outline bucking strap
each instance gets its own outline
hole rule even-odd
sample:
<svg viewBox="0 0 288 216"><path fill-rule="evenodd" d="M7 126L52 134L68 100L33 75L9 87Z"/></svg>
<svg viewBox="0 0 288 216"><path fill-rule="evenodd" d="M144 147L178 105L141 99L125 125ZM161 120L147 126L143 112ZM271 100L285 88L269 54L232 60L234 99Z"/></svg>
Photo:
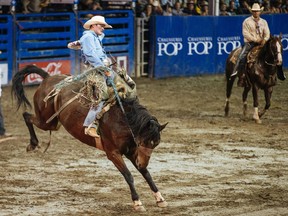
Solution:
<svg viewBox="0 0 288 216"><path fill-rule="evenodd" d="M55 117L59 115L61 111L62 111L71 103L80 97L80 94L76 94L74 97L69 100L64 104L60 107L60 109L51 116L46 122L46 123L50 123Z"/></svg>

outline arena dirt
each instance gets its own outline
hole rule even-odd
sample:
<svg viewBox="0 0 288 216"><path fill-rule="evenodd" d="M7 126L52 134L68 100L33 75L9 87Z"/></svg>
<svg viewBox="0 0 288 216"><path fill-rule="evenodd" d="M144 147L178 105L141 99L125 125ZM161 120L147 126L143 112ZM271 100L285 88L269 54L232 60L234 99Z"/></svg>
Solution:
<svg viewBox="0 0 288 216"><path fill-rule="evenodd" d="M262 124L256 124L252 119L252 97L250 92L249 99L249 118L242 117L241 88L234 87L231 102L231 112L228 118L224 118L225 90L224 75L212 75L186 78L175 78L156 80L146 78L136 79L140 101L161 123L170 122L162 134L162 142L154 151L149 165L149 169L160 191L170 205L164 209L158 208L147 184L127 160L126 161L134 177L136 188L147 211L139 214L144 215L194 215L221 216L236 215L241 216L288 215L288 114L288 81L279 81L273 92L271 108L262 120ZM11 102L10 87L4 87L2 105L7 131L14 134L13 139L0 140L0 215L10 216L43 215L63 216L80 215L137 215L133 210L128 186L121 175L106 157L105 153L81 143L70 136L63 128L52 134L52 143L47 152L43 153L50 133L36 129L42 148L37 151L26 154L26 147L29 142L28 131L22 118L22 111L16 112L15 103ZM37 87L26 87L26 92L30 99ZM261 107L264 107L263 94L261 90L260 101Z"/></svg>

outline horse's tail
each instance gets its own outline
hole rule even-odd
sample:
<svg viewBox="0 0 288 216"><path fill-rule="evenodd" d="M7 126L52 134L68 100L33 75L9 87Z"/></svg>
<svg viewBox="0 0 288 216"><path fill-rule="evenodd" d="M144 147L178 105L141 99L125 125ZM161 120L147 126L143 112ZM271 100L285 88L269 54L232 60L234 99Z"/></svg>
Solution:
<svg viewBox="0 0 288 216"><path fill-rule="evenodd" d="M22 104L25 108L26 109L28 105L31 109L31 104L27 98L22 83L28 75L35 73L42 77L44 79L50 76L47 72L33 65L29 65L27 66L15 74L12 80L12 87L11 92L12 96L17 99L17 110L19 109Z"/></svg>

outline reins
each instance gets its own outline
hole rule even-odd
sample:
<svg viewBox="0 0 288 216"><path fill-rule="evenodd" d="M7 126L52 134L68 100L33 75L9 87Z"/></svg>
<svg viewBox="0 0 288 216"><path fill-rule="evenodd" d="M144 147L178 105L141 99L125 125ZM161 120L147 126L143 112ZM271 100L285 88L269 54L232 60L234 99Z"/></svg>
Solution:
<svg viewBox="0 0 288 216"><path fill-rule="evenodd" d="M136 140L135 136L130 126L126 113L123 106L122 102L120 98L114 82L111 77L107 77L108 84L111 84L112 87L116 98L119 104L120 108L124 115L128 125L128 127L135 143L137 147L141 146L136 142Z"/></svg>
<svg viewBox="0 0 288 216"><path fill-rule="evenodd" d="M266 62L264 63L270 66L274 66L274 67L278 65L275 63L269 63L266 59L264 62ZM272 55L274 62L275 62L275 58L274 57L275 55L272 50L271 48L271 44L269 44L269 49ZM278 52L276 54L277 55L280 53L282 53L277 50Z"/></svg>
<svg viewBox="0 0 288 216"><path fill-rule="evenodd" d="M278 64L272 63L270 63L265 60L264 62L268 65L271 66L276 66Z"/></svg>

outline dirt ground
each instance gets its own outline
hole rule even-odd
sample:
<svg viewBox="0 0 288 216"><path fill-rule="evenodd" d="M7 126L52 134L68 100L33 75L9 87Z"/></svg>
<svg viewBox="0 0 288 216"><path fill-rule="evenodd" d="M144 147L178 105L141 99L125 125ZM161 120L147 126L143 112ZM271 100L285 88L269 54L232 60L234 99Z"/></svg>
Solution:
<svg viewBox="0 0 288 216"><path fill-rule="evenodd" d="M163 209L156 207L155 201L147 185L130 163L126 160L134 177L136 188L147 211L139 214L144 215L189 215L226 216L230 215L247 216L271 216L288 215L288 105L288 81L279 81L273 92L271 108L262 119L262 124L256 124L252 119L253 110L251 92L249 96L249 118L242 118L241 88L235 86L232 93L230 117L224 118L225 90L224 75L209 75L196 77L153 80L146 78L136 79L140 101L161 123L170 122L162 133L162 142L153 152L149 165L149 169L154 180L169 206ZM3 88L2 105L7 132L14 135L12 139L0 140L0 215L14 216L60 215L64 216L79 215L137 215L133 210L128 186L121 175L106 157L105 153L81 143L70 136L63 128L53 134L52 143L47 152L43 153L50 132L37 131L42 148L36 152L26 153L26 147L29 142L28 131L22 117L22 111L16 112L15 104L10 100L10 87ZM26 91L31 99L36 87L27 87ZM261 90L260 105L264 107L263 94Z"/></svg>

